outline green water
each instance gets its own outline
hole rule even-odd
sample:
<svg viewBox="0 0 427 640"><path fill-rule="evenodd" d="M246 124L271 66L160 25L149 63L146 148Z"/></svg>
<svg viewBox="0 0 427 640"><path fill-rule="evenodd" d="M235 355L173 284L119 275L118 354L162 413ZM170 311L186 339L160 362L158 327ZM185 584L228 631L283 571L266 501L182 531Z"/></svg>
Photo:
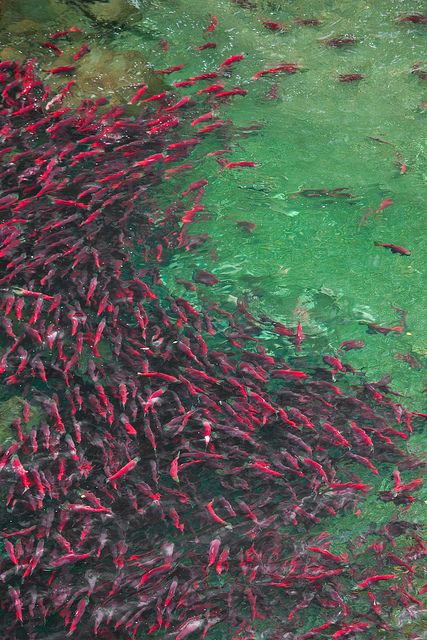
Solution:
<svg viewBox="0 0 427 640"><path fill-rule="evenodd" d="M186 64L184 69L170 78L176 81L214 68L230 55L245 53L245 60L234 67L231 85L249 89L245 97L236 96L220 112L238 127L260 126L233 136L234 160L255 160L258 167L224 172L214 159L194 155L195 172L170 181L170 186L178 191L201 176L209 180L204 203L210 219L192 226L195 233L208 232L212 239L195 253L178 252L161 275L172 291L197 303L197 294L191 294L175 282L176 276L190 280L196 267L212 271L221 281L206 293L227 305L243 296L256 316L263 313L294 328L300 319L306 336L302 352L335 353L342 340L365 339L367 348L346 354L345 360L374 380L391 373L395 390L405 395L405 404L424 411L427 354L425 205L425 92L422 80L411 73L411 66L425 58L425 26L395 22L399 14L423 12L423 2L321 0L308 2L260 2L258 10L243 10L230 0L142 2L139 10L123 1L121 11L97 21L89 17L110 4L80 2L74 4L52 0L37 3L10 1L1 3L1 57L37 55L45 62L54 60L37 45L52 31L77 25L85 29L93 52L79 63L75 96L107 94L118 104L134 93L128 86L139 81L149 68L159 69L172 64ZM342 515L331 524L338 546L363 526L389 520L393 508L368 497L357 526L353 514ZM392 305L408 311L407 333L368 335L361 319L392 326L400 323ZM303 70L291 76L249 80L255 72L284 62L298 62ZM358 44L340 50L325 46L320 39L343 33L354 34ZM193 48L205 42L204 30L214 13L220 23L209 39L215 39L218 48L198 53ZM305 197L294 193L306 189L333 189L345 187L352 197ZM411 257L396 255L373 244L377 241L395 243L411 250ZM319 27L301 27L291 24L294 16L317 17L323 21ZM260 24L260 18L282 21L290 26L283 32L270 32ZM384 198L391 198L394 205L358 224L369 208L376 209ZM272 350L280 350L284 342L266 328L262 336ZM358 83L338 83L337 74L360 73L367 77ZM410 509L412 519L422 519L425 496ZM414 369L394 356L411 353L421 367ZM235 225L238 219L257 224L252 234ZM274 83L279 84L277 101L265 96ZM422 450L422 437L417 433L412 448ZM405 162L408 171L402 175L396 161ZM170 49L164 53L159 40L167 39ZM392 144L377 143L368 136L378 137ZM209 141L209 150L223 145Z"/></svg>
<svg viewBox="0 0 427 640"><path fill-rule="evenodd" d="M189 279L195 266L212 270L221 281L210 294L222 301L245 297L255 313L265 313L294 327L300 318L306 336L305 349L332 353L344 339L366 339L366 349L345 355L347 362L366 371L371 380L389 372L396 390L405 394L408 405L423 408L423 370L427 356L425 301L425 126L423 81L411 73L412 65L424 59L426 26L396 22L401 14L422 11L422 2L358 1L276 2L262 2L257 10L242 9L230 0L202 2L142 2L139 11L123 1L114 21L105 21L107 4L46 2L35 5L11 2L10 14L4 13L3 41L22 54L39 53L36 45L53 29L76 23L87 30L93 53L81 62L76 94L90 86L91 92L111 94L116 101L130 97L128 88L147 67L162 68L171 64L186 64L184 69L170 78L177 80L211 69L231 54L247 54L244 61L235 66L230 86L242 86L250 91L246 97L236 96L221 112L231 117L236 126L261 125L258 129L234 139L234 160L254 160L260 164L255 168L221 172L214 158L194 162L197 172L209 179L204 203L212 218L193 227L196 232L209 232L212 240L195 254L177 254L162 276L176 293L184 293L174 282L175 275ZM392 326L400 323L391 305L408 310L408 328L406 334L367 335L361 319ZM283 62L299 62L303 71L288 77L267 77L254 82L248 79L256 72ZM352 197L295 197L295 192L305 189L331 189L345 187ZM217 42L217 49L195 53L194 46L203 43L210 14L218 16L219 26L209 37ZM321 39L346 32L355 35L358 41L354 46L338 49L325 46ZM412 250L409 258L373 245L374 241L395 243ZM393 205L359 225L368 208L376 209L383 198L392 198ZM323 20L319 27L302 27L291 24L294 16L317 17ZM283 32L271 32L260 24L260 18L282 21L290 26ZM366 79L353 83L337 83L337 74L362 73ZM401 353L414 355L421 368L414 369L394 356ZM252 235L234 224L242 218L258 225ZM278 84L278 100L270 100L265 96L274 82ZM96 15L102 9L102 23L89 19L88 10ZM171 46L166 54L158 42L165 38ZM24 26L31 19L31 47ZM405 162L408 172L401 174L397 161ZM180 176L174 183L179 190L185 177ZM378 137L392 144L383 144L367 137ZM265 333L274 346L273 334Z"/></svg>
<svg viewBox="0 0 427 640"><path fill-rule="evenodd" d="M299 61L305 72L279 79L279 101L267 101L265 95L274 80L268 78L242 84L251 90L245 98L236 98L228 111L236 124L261 123L263 128L240 140L235 159L257 160L261 165L255 169L218 173L212 161L212 175L206 202L213 219L197 228L210 233L219 259L213 264L206 248L198 261L222 280L215 290L234 296L246 295L254 309L295 324L299 317L309 338L306 347L321 350L335 349L343 339L366 338L367 348L346 358L354 365L365 369L370 377L391 372L396 388L421 402L422 375L394 357L397 352L417 354L421 364L425 355L427 324L423 309L425 302L425 252L423 208L423 125L425 115L419 107L422 97L422 82L410 74L411 66L423 57L425 41L422 28L403 27L394 21L405 3L376 2L373 6L358 2L310 3L310 15L321 16L325 22L320 28L294 27L283 33L271 33L258 24L258 14L236 9L229 3L211 3L208 7L227 28L216 37L223 48L204 54L207 68L229 54L245 52L247 56L234 75L236 85L256 71L287 61ZM357 323L365 318L392 326L397 323L391 304L408 310L408 335L366 335L366 328ZM297 190L345 187L353 194L353 198L295 198L292 194ZM338 33L353 33L361 42L347 50L331 49L319 43L320 38ZM184 43L193 31L194 17L182 18L182 6L168 20L171 29L180 24ZM409 259L372 246L375 240L405 245L413 252ZM376 208L385 197L393 199L393 205L360 227L359 221L369 207ZM186 260L177 255L171 272L190 277L193 266L193 256ZM291 3L292 11L274 12L272 18L286 21L304 12L304 3ZM337 73L366 73L366 80L348 85L336 82ZM252 235L234 225L240 218L258 224ZM395 164L395 148L405 160L409 170L402 176ZM380 137L392 142L395 147L370 140L368 136ZM195 54L179 55L179 61L192 63ZM206 24L206 11L200 11L200 24Z"/></svg>
<svg viewBox="0 0 427 640"><path fill-rule="evenodd" d="M346 355L347 362L366 371L371 380L390 372L395 389L406 395L408 404L422 408L423 372L394 357L400 353L414 355L422 368L427 356L427 319L424 312L426 251L425 230L425 118L423 81L411 73L412 65L424 59L426 26L396 22L398 16L422 10L422 2L359 1L261 2L257 10L242 9L230 0L200 2L141 2L138 10L129 3L69 3L46 0L42 3L14 2L4 8L2 42L23 55L30 53L48 57L38 46L51 30L76 23L87 31L93 52L81 61L80 70L85 69L80 88L78 71L76 95L91 80L90 91L109 94L118 102L140 71L180 63L186 67L169 81L213 69L229 55L245 53L246 59L235 66L230 86L242 86L250 91L246 97L236 96L221 112L240 127L257 124L261 127L235 139L233 160L255 160L259 167L223 172L213 158L195 163L197 172L209 179L204 204L212 219L192 226L196 232L209 232L212 240L195 254L178 254L162 276L177 294L184 291L173 282L176 275L190 280L195 265L213 271L220 281L211 294L218 300L245 297L255 313L265 313L294 327L300 318L306 336L305 349L332 352L344 339L366 339L366 349ZM400 322L390 305L408 310L408 329L405 334L369 335L359 321L364 319L393 327ZM299 62L303 71L292 76L248 80L255 72L283 62ZM194 46L203 43L210 14L216 14L220 25L208 38L217 41L217 49L195 53ZM352 197L306 197L293 195L303 189L331 189L345 187ZM338 49L325 46L321 39L346 32L355 35L358 41L354 46ZM375 241L395 243L411 250L410 258L373 245ZM368 208L376 209L383 198L392 198L393 205L359 225ZM319 17L323 23L318 27L296 26L291 22L294 16ZM283 32L268 31L260 22L260 18L282 21L290 26ZM357 72L367 77L356 83L337 83L336 75ZM243 218L258 225L252 234L234 224ZM265 96L274 82L278 84L278 100L270 100ZM165 38L171 46L166 54L158 42ZM397 160L407 165L407 172L401 175ZM88 11L103 18L102 22L90 20ZM393 144L381 144L367 136L379 137ZM186 178L181 176L174 182L178 190Z"/></svg>

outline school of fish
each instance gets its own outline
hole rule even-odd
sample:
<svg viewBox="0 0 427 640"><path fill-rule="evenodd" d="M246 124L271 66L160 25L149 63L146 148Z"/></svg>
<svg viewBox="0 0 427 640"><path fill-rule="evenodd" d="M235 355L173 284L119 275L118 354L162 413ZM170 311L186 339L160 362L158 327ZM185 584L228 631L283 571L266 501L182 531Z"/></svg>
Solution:
<svg viewBox="0 0 427 640"><path fill-rule="evenodd" d="M44 74L72 75L74 64L42 70L37 60L0 62L0 346L0 383L22 398L22 413L10 423L11 437L0 450L0 623L4 640L146 638L155 632L167 638L208 637L222 627L223 638L254 639L258 624L269 623L265 638L295 640L314 638L388 637L393 609L422 607L421 563L426 551L420 525L405 519L405 511L415 500L427 463L405 449L412 431L422 428L427 414L411 412L400 403L385 379L373 382L341 360L342 351L364 348L364 341L348 338L336 353L324 354L315 364L303 355L304 329L253 316L242 300L231 310L209 301L197 308L184 298L171 297L159 271L175 251L192 251L209 239L206 234L189 233L189 227L206 213L201 200L210 176L192 181L191 170L216 157L223 171L254 171L258 163L250 158L229 159L234 132L233 121L220 119L221 104L245 96L248 90L232 85L233 68L244 59L238 52L211 71L175 82L173 88L154 95L142 84L129 97L130 107L109 107L106 99L85 99L76 110L62 105L74 81L52 96ZM315 526L347 512L359 517L367 493L376 491L378 501L395 505L393 518L334 548L331 535ZM299 64L279 62L275 67L258 71L252 79L299 72ZM268 327L283 343L282 353L272 356L264 346L261 334ZM192 290L219 282L213 274L199 269L186 287ZM54 33L43 46L59 54L59 42L78 28ZM407 317L399 309L401 323L394 328L366 323L370 332L402 331ZM365 481L382 473L378 467L390 469L380 492ZM325 43L333 48L355 43L351 36L338 36ZM164 77L184 70L180 64L156 72ZM406 256L411 252L393 244L375 243ZM213 15L205 31L210 38L219 23ZM310 629L304 622L306 610L317 613ZM167 188L177 174L181 185L179 193ZM76 62L88 52L89 44L75 50ZM280 31L286 26L265 20L264 27ZM215 48L210 40L197 49ZM342 83L361 79L342 76ZM250 233L251 223L239 222ZM166 205L160 189L169 193Z"/></svg>

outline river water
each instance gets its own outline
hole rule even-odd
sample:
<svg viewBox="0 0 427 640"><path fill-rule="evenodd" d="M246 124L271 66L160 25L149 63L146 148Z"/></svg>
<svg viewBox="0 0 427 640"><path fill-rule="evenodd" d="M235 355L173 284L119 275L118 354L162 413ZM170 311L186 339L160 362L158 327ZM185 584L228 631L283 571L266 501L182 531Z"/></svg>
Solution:
<svg viewBox="0 0 427 640"><path fill-rule="evenodd" d="M236 96L224 111L242 131L234 140L237 159L256 160L256 169L222 173L214 158L202 171L210 174L205 203L211 219L198 224L197 232L209 232L212 241L195 256L178 254L163 274L170 287L180 293L173 276L188 278L196 265L213 271L220 281L213 292L216 298L245 296L253 310L295 325L299 318L303 324L307 350L335 350L344 339L365 339L367 348L349 353L347 360L373 378L388 372L397 391L404 393L410 406L422 407L423 369L426 360L425 269L425 109L422 78L411 73L413 65L422 62L425 51L425 26L396 20L401 14L421 10L422 3L345 1L327 2L258 3L258 9L244 9L232 1L162 2L117 3L50 1L35 5L29 2L11 3L3 13L2 30L3 52L39 56L51 62L52 56L38 46L50 31L69 23L84 27L91 39L92 53L81 60L74 96L108 95L118 102L129 97L128 87L149 69L184 63L185 68L170 78L177 81L213 67L231 54L246 55L234 73L235 85L249 90L247 96ZM365 320L388 326L399 324L393 305L408 311L406 332L366 335ZM255 82L248 79L256 72L283 62L298 62L303 72L283 77L264 77ZM218 47L195 53L194 47L204 42L203 31L214 13L220 22L213 35ZM338 34L352 34L358 39L356 45L339 48L329 47L321 41ZM375 241L402 245L411 251L409 258L374 245ZM297 26L294 17L320 18L320 26ZM262 25L263 18L287 24L283 31L272 31ZM303 190L342 190L335 195L296 195ZM337 82L338 74L363 74L361 81ZM252 234L235 223L244 219L257 225ZM393 204L374 214L383 200L391 199ZM398 354L410 354L416 360L409 364Z"/></svg>
<svg viewBox="0 0 427 640"><path fill-rule="evenodd" d="M214 157L195 163L194 181L203 176L209 180L204 201L207 217L192 227L195 233L209 233L210 241L195 252L178 251L162 270L162 278L171 292L199 305L200 292L188 292L175 279L191 280L195 268L211 271L220 282L207 290L208 298L231 305L243 298L255 315L265 315L295 328L299 320L305 333L302 354L336 353L343 340L364 340L365 348L348 352L344 360L374 380L390 373L394 390L402 394L406 405L419 411L425 409L425 364L427 360L427 318L425 312L426 254L425 229L425 79L411 71L425 56L425 25L398 21L400 15L422 11L424 3L383 0L370 3L361 0L259 1L248 7L233 0L101 2L44 0L44 2L1 2L1 57L38 57L45 66L58 64L50 52L39 46L52 31L75 25L84 29L92 51L79 61L70 105L83 97L108 96L114 104L122 104L134 93L132 86L147 78L158 88L218 66L227 56L244 54L244 60L234 67L233 84L249 91L246 96L235 96L221 110L222 117L232 119L235 128L232 136L233 160L255 161L257 166L224 172ZM286 62L298 63L302 70L295 74L249 79L257 72ZM366 501L363 523L389 519L390 506ZM398 308L408 312L403 332L367 333L367 321L392 328L400 323ZM336 540L345 545L346 532L357 529L351 514L334 521ZM324 41L340 34L351 34L357 41L351 45L333 48ZM272 351L280 351L282 344L267 323L262 338ZM186 66L180 71L159 81L151 71L179 63ZM397 244L411 251L409 256L389 251L374 242ZM364 78L350 82L338 82L338 75L358 73ZM320 19L318 25L298 25L297 17ZM270 30L261 21L284 22L283 30ZM219 24L209 36L204 32L214 14ZM216 49L195 50L208 39L216 40ZM69 40L62 44L65 58L77 46ZM181 176L169 180L170 188L180 190ZM423 440L417 434L414 446L421 449ZM414 519L423 507L413 507ZM250 229L237 221L253 223Z"/></svg>

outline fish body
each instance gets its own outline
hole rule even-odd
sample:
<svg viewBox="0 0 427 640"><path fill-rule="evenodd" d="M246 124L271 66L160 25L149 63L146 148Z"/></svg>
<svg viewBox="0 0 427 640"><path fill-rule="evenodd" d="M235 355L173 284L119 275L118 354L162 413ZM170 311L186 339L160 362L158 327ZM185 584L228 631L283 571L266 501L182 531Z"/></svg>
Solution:
<svg viewBox="0 0 427 640"><path fill-rule="evenodd" d="M387 248L393 253L397 253L401 255L409 256L411 255L411 251L402 246L389 243L374 242L375 247L376 246L380 246L386 248Z"/></svg>

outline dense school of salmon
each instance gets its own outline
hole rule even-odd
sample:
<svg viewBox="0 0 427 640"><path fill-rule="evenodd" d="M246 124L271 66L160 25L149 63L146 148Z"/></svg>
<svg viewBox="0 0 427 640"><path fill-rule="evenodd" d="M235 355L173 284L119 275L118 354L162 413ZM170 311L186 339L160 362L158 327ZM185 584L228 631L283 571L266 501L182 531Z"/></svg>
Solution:
<svg viewBox="0 0 427 640"><path fill-rule="evenodd" d="M324 354L315 365L302 356L303 326L289 327L266 317L255 318L240 300L236 310L223 309L210 300L202 310L184 299L171 297L158 272L175 250L194 250L207 240L206 234L188 233L188 226L205 212L201 202L208 179L190 180L194 159L210 138L207 155L218 159L222 170L253 170L257 162L244 159L228 160L234 125L220 116L221 103L248 92L232 84L232 69L244 56L232 55L214 70L174 83L176 88L154 95L142 84L128 101L141 109L136 116L126 106L109 108L106 99L84 100L76 110L62 106L74 80L52 96L37 60L0 62L0 183L0 381L23 398L21 415L9 425L13 436L0 451L0 624L4 640L53 640L66 637L112 639L146 637L155 632L173 638L221 636L238 640L253 639L260 624L267 639L292 640L315 638L387 637L394 609L405 608L415 617L424 592L420 564L426 549L419 525L404 518L421 484L426 461L406 452L407 439L427 418L402 406L385 379L372 383L341 360L341 352L365 347L364 341L348 338L336 354ZM363 536L349 537L336 550L327 531L319 531L323 520L348 511L358 517L366 494L374 490L366 481L366 473L375 479L385 462L390 470L376 499L396 505L393 517L386 524L370 526ZM283 342L282 356L268 353L259 334L268 326ZM252 78L299 72L298 63L282 63L256 73ZM216 284L216 276L198 269L192 282L181 281L190 290ZM179 173L183 189L166 203L158 194ZM60 55L59 41L78 30L73 28L53 34L43 46ZM401 323L393 328L369 323L368 330L383 333L405 329L406 315L397 308ZM355 44L350 36L338 36L325 43L333 47ZM48 68L48 73L69 75L73 64ZM410 251L388 243L375 243L407 256ZM206 29L207 38L219 26L214 15ZM167 76L183 69L178 65L157 72ZM79 60L90 47L78 46L73 59ZM285 28L280 23L263 22L270 31ZM338 78L343 82L361 80L357 74ZM192 94L178 97L175 90L186 87ZM215 48L211 40L197 49ZM252 222L238 221L249 232Z"/></svg>

